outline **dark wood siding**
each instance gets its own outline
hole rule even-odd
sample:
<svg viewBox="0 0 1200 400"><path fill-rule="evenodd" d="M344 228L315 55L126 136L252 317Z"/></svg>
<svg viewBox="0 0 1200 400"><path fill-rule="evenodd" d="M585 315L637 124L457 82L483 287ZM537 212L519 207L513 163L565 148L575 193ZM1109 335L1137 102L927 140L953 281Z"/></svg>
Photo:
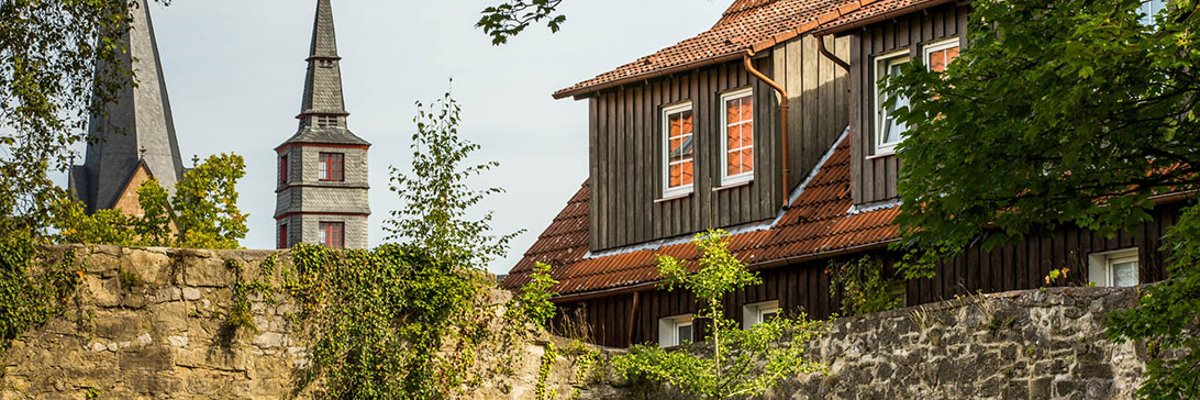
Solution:
<svg viewBox="0 0 1200 400"><path fill-rule="evenodd" d="M1057 284L1080 286L1087 283L1088 254L1138 247L1141 282L1155 282L1166 278L1160 240L1179 215L1179 205L1161 207L1154 212L1154 219L1109 240L1084 229L1064 228L1042 235L1029 236L1025 240L986 252L974 247L955 259L940 263L935 278L906 281L906 303L911 306L977 293L987 293L1046 287L1044 279L1051 269L1070 268L1069 280ZM658 342L658 319L695 313L698 309L694 296L680 291L668 292L653 289L638 293L638 307L633 309L633 293L615 294L611 296L562 304L553 326L557 334L578 336L564 328L567 313L590 327L590 333L583 336L597 344L615 347L626 347L633 343ZM790 313L803 311L813 318L827 318L837 311L840 299L830 295L830 281L826 271L830 260L821 260L760 271L764 284L733 293L726 301L727 318L742 321L743 305L775 300ZM704 337L704 324L697 323L697 337ZM881 251L874 253L890 261L892 254Z"/></svg>
<svg viewBox="0 0 1200 400"><path fill-rule="evenodd" d="M968 7L950 4L900 18L872 25L850 34L851 90L850 119L852 142L852 194L857 204L869 204L897 198L897 183L900 165L898 158L894 156L877 156L874 135L876 121L875 104L875 57L907 49L912 60L918 60L924 45L954 37L965 38Z"/></svg>
<svg viewBox="0 0 1200 400"><path fill-rule="evenodd" d="M774 218L781 207L778 98L774 90L747 72L739 60L601 92L589 98L590 177L594 194L590 199L590 249L596 251L694 233L712 228L734 226ZM790 188L802 181L847 125L847 84L846 73L818 54L815 39L810 36L781 45L755 61L757 69L787 86L790 96ZM718 190L720 183L722 93L752 86L755 100L755 178L752 184ZM662 201L662 108L690 101L694 112L695 167L695 191L688 197ZM848 39L830 40L830 49L849 57Z"/></svg>

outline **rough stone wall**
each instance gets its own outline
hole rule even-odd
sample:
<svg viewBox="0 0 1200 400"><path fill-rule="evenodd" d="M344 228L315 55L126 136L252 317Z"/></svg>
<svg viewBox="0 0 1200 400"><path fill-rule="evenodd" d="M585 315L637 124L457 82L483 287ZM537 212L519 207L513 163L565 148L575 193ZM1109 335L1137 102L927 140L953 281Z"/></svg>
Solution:
<svg viewBox="0 0 1200 400"><path fill-rule="evenodd" d="M0 399L281 399L293 394L292 376L307 364L305 345L286 317L298 309L284 293L275 294L275 303L252 297L251 311L256 331L227 329L225 322L232 301L236 270L227 266L229 260L240 262L246 282L257 274L258 267L273 251L220 251L126 248L96 246L54 248L51 253L73 252L85 268L76 303L68 307L68 313L25 335L0 357ZM533 399L543 352L552 338L543 331L524 334L510 375L484 378L481 387L465 394L465 399ZM545 380L557 393L571 393L575 379L572 360L564 356L556 358ZM481 301L492 305L491 329L504 328L503 306L512 295L504 290L483 291ZM499 341L479 345L481 363L497 363ZM311 387L296 397L312 398Z"/></svg>
<svg viewBox="0 0 1200 400"><path fill-rule="evenodd" d="M835 320L830 333L811 345L809 354L824 360L831 373L804 376L784 382L764 398L777 399L1130 399L1137 388L1146 360L1145 347L1129 343L1118 345L1109 342L1104 334L1107 313L1135 305L1139 289L1085 288L1058 288L978 296L883 313ZM636 387L614 388L611 384L599 385L589 398L652 398L658 400L685 398L656 388Z"/></svg>

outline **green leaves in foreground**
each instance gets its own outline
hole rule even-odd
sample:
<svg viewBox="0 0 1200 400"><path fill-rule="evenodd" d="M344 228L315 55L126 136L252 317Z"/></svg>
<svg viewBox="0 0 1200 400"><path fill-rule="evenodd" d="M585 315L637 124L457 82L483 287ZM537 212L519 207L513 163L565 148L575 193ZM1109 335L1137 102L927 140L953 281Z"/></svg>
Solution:
<svg viewBox="0 0 1200 400"><path fill-rule="evenodd" d="M659 256L659 267L666 289L684 288L695 294L701 310L695 318L707 321L708 335L704 343L669 350L650 344L632 346L628 354L612 358L612 366L617 373L628 378L643 379L665 385L692 397L706 399L741 398L764 393L783 380L802 374L825 371L824 365L807 359L806 350L808 343L824 333L824 322L807 320L804 314L773 319L743 330L738 323L725 318L723 298L730 293L750 285L761 283L761 279L728 251L727 232L717 230L697 235L696 243L702 255L699 261L699 271L691 273L684 262L667 256Z"/></svg>

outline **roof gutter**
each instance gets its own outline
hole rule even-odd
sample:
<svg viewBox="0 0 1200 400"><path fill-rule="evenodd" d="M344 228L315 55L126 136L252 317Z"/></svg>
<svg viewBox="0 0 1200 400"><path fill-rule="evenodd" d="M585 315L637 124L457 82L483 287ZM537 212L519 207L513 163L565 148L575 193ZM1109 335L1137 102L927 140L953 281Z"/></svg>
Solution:
<svg viewBox="0 0 1200 400"><path fill-rule="evenodd" d="M886 249L890 244L900 239L891 239L886 241L828 251L813 253L781 259L763 263L750 265L751 271L756 271L775 268L794 264L867 251ZM653 280L628 286L624 286L601 290L562 295L550 299L557 303L588 300L622 294L646 291L657 287L659 280Z"/></svg>
<svg viewBox="0 0 1200 400"><path fill-rule="evenodd" d="M789 208L790 189L789 174L789 130L788 119L790 98L785 88L756 69L752 61L755 53L751 50L747 50L743 56L743 60L745 68L748 72L775 90L779 96L781 140L781 162L782 168L781 191L782 195L781 200L781 208L785 210Z"/></svg>

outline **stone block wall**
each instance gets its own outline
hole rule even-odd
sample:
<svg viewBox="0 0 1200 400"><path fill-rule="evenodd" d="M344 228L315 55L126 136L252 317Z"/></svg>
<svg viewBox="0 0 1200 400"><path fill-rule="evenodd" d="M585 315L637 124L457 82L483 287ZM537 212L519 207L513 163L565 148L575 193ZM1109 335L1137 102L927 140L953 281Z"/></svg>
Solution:
<svg viewBox="0 0 1200 400"><path fill-rule="evenodd" d="M102 246L53 248L51 254L73 253L85 269L76 304L69 305L67 314L21 336L0 358L0 399L283 399L294 393L293 376L308 364L304 339L296 335L288 317L298 309L285 293L275 294L275 303L251 297L251 312L256 331L246 328L231 330L225 322L232 302L236 270L228 266L230 259L239 262L247 282L257 273L259 265L275 251L223 251L125 248ZM484 378L481 386L463 396L474 399L533 399L543 352L552 338L543 331L524 335L510 375ZM559 393L571 393L574 384L573 361L563 356L556 358L545 382ZM504 328L503 307L512 294L498 290L484 290L480 300L494 306L488 323L492 330ZM482 343L479 348L481 362L496 362L499 343ZM312 387L296 394L298 398L312 398Z"/></svg>
<svg viewBox="0 0 1200 400"><path fill-rule="evenodd" d="M830 333L812 344L809 355L821 359L830 368L829 375L815 374L786 381L763 398L774 399L1133 399L1147 358L1144 346L1131 343L1115 345L1104 336L1107 313L1135 305L1140 289L1088 288L1058 288L977 296L877 314L834 320ZM659 400L687 398L659 388L637 387L616 387L598 384L591 399L643 398Z"/></svg>

